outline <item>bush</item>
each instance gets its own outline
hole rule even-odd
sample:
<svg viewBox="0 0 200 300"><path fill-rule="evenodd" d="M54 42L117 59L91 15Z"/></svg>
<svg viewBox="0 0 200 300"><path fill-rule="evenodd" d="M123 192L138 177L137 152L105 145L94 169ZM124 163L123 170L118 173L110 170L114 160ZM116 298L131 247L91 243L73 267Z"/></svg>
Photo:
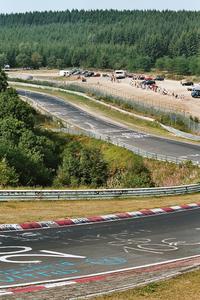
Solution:
<svg viewBox="0 0 200 300"><path fill-rule="evenodd" d="M18 183L19 179L18 175L13 167L10 167L6 159L1 159L0 162L0 187L5 187L9 185L12 186L16 186Z"/></svg>
<svg viewBox="0 0 200 300"><path fill-rule="evenodd" d="M102 186L106 183L108 175L108 170L107 165L103 158L101 153L98 149L92 148L88 148L82 145L78 142L72 142L68 144L63 153L63 160L61 165L58 170L57 176L55 180L55 184L58 185L76 186L80 185L96 187Z"/></svg>

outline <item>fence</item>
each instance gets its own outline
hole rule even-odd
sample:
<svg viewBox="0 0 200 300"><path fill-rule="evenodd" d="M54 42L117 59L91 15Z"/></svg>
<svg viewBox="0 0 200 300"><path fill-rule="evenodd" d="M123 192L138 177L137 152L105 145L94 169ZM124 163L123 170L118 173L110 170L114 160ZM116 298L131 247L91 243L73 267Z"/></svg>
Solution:
<svg viewBox="0 0 200 300"><path fill-rule="evenodd" d="M200 192L200 184L193 184L195 185L180 186L172 187L150 188L123 189L112 189L78 190L0 190L0 202L7 201L20 201L43 200L55 201L58 200L78 200L95 199L99 200L104 199L123 198L148 196L159 196L178 195L194 193Z"/></svg>
<svg viewBox="0 0 200 300"><path fill-rule="evenodd" d="M152 100L147 100L146 98L138 99L124 93L120 96L117 96L116 91L112 88L109 87L109 90L100 85L87 85L68 83L64 85L62 84L60 87L71 90L92 94L105 99L109 102L109 101L120 105L124 105L128 107L148 115L159 116L163 115L163 122L166 122L166 118L169 119L170 123L171 124L183 126L184 125L186 129L194 133L200 134L200 124L197 117L196 121L192 118L189 112L179 106L172 104L166 104L166 105L162 102L159 103Z"/></svg>

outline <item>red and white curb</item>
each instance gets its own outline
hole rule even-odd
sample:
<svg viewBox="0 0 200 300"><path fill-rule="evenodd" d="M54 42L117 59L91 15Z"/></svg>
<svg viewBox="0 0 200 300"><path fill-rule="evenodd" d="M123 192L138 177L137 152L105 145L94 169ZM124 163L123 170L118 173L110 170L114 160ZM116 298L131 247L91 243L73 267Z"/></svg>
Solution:
<svg viewBox="0 0 200 300"><path fill-rule="evenodd" d="M42 285L28 286L26 287L12 288L4 290L0 290L0 296L9 295L11 295L21 293L29 293L36 292L52 288L60 287L65 286L71 285L77 283L74 281L66 281L68 282L52 283Z"/></svg>
<svg viewBox="0 0 200 300"><path fill-rule="evenodd" d="M126 219L132 219L149 216L172 213L180 211L185 211L189 209L194 209L200 207L200 203L190 203L192 204L187 204L179 206L175 206L159 208L151 209L146 209L138 211L113 214L101 216L97 216L85 218L78 218L68 219L53 221L29 222L18 224L4 224L0 225L0 232L11 231L18 231L35 230L53 228L72 226L84 224L88 224L115 221Z"/></svg>
<svg viewBox="0 0 200 300"><path fill-rule="evenodd" d="M106 275L108 276L104 275L91 276L80 278L76 278L78 279L73 280L58 282L54 282L45 284L37 285L31 285L15 287L7 289L0 289L0 296L17 294L20 293L29 293L41 291L48 289L59 287L70 286L70 285L79 284L85 284L91 282L95 282L105 280L110 274Z"/></svg>

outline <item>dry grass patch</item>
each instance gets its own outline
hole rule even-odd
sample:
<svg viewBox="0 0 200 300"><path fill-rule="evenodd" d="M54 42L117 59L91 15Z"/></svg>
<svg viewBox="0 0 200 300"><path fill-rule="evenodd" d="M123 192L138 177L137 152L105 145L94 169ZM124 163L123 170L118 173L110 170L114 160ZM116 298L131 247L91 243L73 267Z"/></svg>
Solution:
<svg viewBox="0 0 200 300"><path fill-rule="evenodd" d="M151 300L166 300L170 299L177 300L196 300L200 299L200 291L199 287L200 277L200 271L196 271L194 272L188 273L166 281L158 283L153 283L141 288L138 288L124 292L116 293L110 295L98 297L92 299L99 300L142 300L146 299Z"/></svg>
<svg viewBox="0 0 200 300"><path fill-rule="evenodd" d="M168 186L185 185L194 183L198 183L200 180L200 168L197 166L192 165L192 163L188 161L188 162L179 165L167 162L164 162L147 159L144 159L145 166L146 166L151 173L152 180L155 184L157 186Z"/></svg>
<svg viewBox="0 0 200 300"><path fill-rule="evenodd" d="M67 201L42 201L20 202L0 202L0 223L19 223L23 222L32 221L53 220L71 217L79 217L90 216L121 212L160 207L164 206L168 206L184 204L195 202L200 202L200 194L194 194L196 195L191 195L168 197L139 198L126 199L119 200L102 200Z"/></svg>

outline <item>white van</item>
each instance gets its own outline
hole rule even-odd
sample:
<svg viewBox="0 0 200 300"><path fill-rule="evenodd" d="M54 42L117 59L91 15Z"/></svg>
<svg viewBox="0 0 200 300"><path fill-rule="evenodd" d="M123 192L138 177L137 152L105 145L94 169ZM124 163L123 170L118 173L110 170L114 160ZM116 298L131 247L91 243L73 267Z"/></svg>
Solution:
<svg viewBox="0 0 200 300"><path fill-rule="evenodd" d="M59 71L59 76L64 77L69 77L71 75L71 71L69 70L63 70Z"/></svg>
<svg viewBox="0 0 200 300"><path fill-rule="evenodd" d="M116 79L122 79L126 78L126 71L122 70L115 70L115 75Z"/></svg>

